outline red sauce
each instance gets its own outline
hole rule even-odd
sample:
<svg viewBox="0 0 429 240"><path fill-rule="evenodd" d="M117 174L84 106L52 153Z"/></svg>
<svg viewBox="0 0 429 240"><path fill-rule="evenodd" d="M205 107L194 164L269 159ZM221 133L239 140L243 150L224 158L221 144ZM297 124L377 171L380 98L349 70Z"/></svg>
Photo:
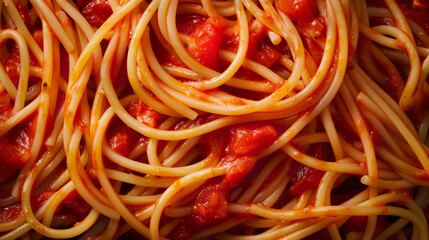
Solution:
<svg viewBox="0 0 429 240"><path fill-rule="evenodd" d="M8 222L19 217L22 213L22 208L20 203L16 203L8 207L0 208L0 222L3 223Z"/></svg>
<svg viewBox="0 0 429 240"><path fill-rule="evenodd" d="M177 16L177 28L179 32L189 36L189 42L184 42L184 46L193 58L200 63L212 69L219 70L220 65L219 64L218 51L220 47L225 30L227 26L225 21L220 18L208 18L200 15L182 14ZM170 49L165 49L158 41L166 41L163 39L158 39L152 38L152 42L154 46L156 56L161 64L166 65L171 65L188 68L174 52L167 42L163 43Z"/></svg>
<svg viewBox="0 0 429 240"><path fill-rule="evenodd" d="M72 210L74 214L80 217L84 217L88 215L92 208L79 194L76 190L73 190L64 200L63 202L65 206Z"/></svg>
<svg viewBox="0 0 429 240"><path fill-rule="evenodd" d="M12 115L13 111L13 101L12 99L6 91L4 91L0 93L0 126L5 121Z"/></svg>
<svg viewBox="0 0 429 240"><path fill-rule="evenodd" d="M408 0L398 0L397 3L406 17L412 19L416 23L427 33L429 33L429 0L416 0L412 1ZM395 19L390 18L371 17L370 22L371 26L378 25L388 25L395 26L396 24ZM368 6L382 7L386 7L384 1L380 0L368 1ZM419 44L419 41L416 42Z"/></svg>
<svg viewBox="0 0 429 240"><path fill-rule="evenodd" d="M130 152L139 138L139 134L127 126L118 118L114 118L111 123L106 133L106 137L109 145L114 151L126 157Z"/></svg>
<svg viewBox="0 0 429 240"><path fill-rule="evenodd" d="M325 172L317 169L312 168L298 162L294 161L291 167L290 172L292 185L290 187L288 193L291 195L295 195L300 194L309 189L316 188L319 184ZM329 145L320 143L321 144L315 144L311 145L307 153L310 156L324 161L328 160L331 156L331 150Z"/></svg>
<svg viewBox="0 0 429 240"><path fill-rule="evenodd" d="M248 47L246 55L246 58L254 61L267 67L268 68L272 68L281 56L282 51L289 53L289 49L283 40L280 46L274 46L270 40L267 35L268 29L257 21L252 21L250 28ZM230 51L236 52L239 46L239 37L235 32L232 34L224 35L221 46L221 48ZM250 70L241 67L235 76L242 79L249 79L253 80L258 79L262 79L259 75Z"/></svg>
<svg viewBox="0 0 429 240"><path fill-rule="evenodd" d="M113 13L108 0L76 0L76 4L81 11L82 14L88 22L92 25L96 27L100 27L110 16Z"/></svg>
<svg viewBox="0 0 429 240"><path fill-rule="evenodd" d="M111 123L108 129L106 134L108 143L112 149L122 155L127 156L136 144L142 141L146 141L146 139L140 134L124 124L119 118L114 118ZM143 103L142 101L136 100L126 107L126 109L130 114L132 116L140 122L151 127L155 127L159 125L159 122L166 118L165 116L157 112Z"/></svg>
<svg viewBox="0 0 429 240"><path fill-rule="evenodd" d="M223 19L214 17L212 18L208 18L204 23L196 24L191 34L191 40L185 44L185 46L192 57L199 62L204 65L210 68L215 69L219 69L219 61L218 54L223 34L226 28L226 23Z"/></svg>
<svg viewBox="0 0 429 240"><path fill-rule="evenodd" d="M257 160L257 155L265 148L273 143L277 136L277 132L273 126L261 123L248 123L231 127L227 129L217 131L210 134L202 141L209 145L210 154L219 156L221 159L217 166L224 166L227 168L226 175L222 178L218 178L203 186L193 205L192 212L192 218L195 225L204 225L218 221L227 217L228 200L230 191L241 183L243 177L251 171Z"/></svg>
<svg viewBox="0 0 429 240"><path fill-rule="evenodd" d="M305 47L308 51L317 65L320 65L320 63L322 59L324 51L307 33L303 33L304 40L303 43Z"/></svg>
<svg viewBox="0 0 429 240"><path fill-rule="evenodd" d="M31 19L30 15L31 9L30 9L22 4L21 1L15 1L14 3L16 8L24 23L31 33L32 28L33 29L30 23L30 19ZM10 28L17 29L17 28L13 21L7 22L9 21L2 21L1 23L2 29L6 29Z"/></svg>
<svg viewBox="0 0 429 240"><path fill-rule="evenodd" d="M159 121L165 119L166 117L160 113L156 112L156 111L149 107L141 101L134 101L129 105L127 107L127 111L135 118L140 122L151 127L153 127L157 126Z"/></svg>
<svg viewBox="0 0 429 240"><path fill-rule="evenodd" d="M203 24L207 19L207 17L201 15L187 14L178 14L176 17L176 25L178 32L182 33L186 35L191 36L197 27L198 27Z"/></svg>
<svg viewBox="0 0 429 240"><path fill-rule="evenodd" d="M15 171L23 167L25 163L29 160L30 156L30 150L33 142L34 136L36 129L36 123L37 119L34 114L25 121L21 123L16 126L6 134L0 137L0 182L5 180Z"/></svg>
<svg viewBox="0 0 429 240"><path fill-rule="evenodd" d="M22 4L21 1L17 1L16 0L15 5L23 21L28 29L30 30L32 29L30 23L30 12L31 10L27 7Z"/></svg>
<svg viewBox="0 0 429 240"><path fill-rule="evenodd" d="M46 201L50 199L55 193L56 192L46 191L38 195L36 195L31 197L31 205L33 212L36 212L38 209L44 205ZM56 211L57 213L57 210Z"/></svg>
<svg viewBox="0 0 429 240"><path fill-rule="evenodd" d="M278 9L287 15L288 15L291 20L294 21L298 22L298 24L308 24L313 21L316 17L316 8L315 1L309 0L276 0L276 5Z"/></svg>

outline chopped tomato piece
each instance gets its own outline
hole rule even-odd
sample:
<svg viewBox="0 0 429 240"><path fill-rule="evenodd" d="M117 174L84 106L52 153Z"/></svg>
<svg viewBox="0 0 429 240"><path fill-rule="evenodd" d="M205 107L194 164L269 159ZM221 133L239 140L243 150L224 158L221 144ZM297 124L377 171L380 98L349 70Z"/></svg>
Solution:
<svg viewBox="0 0 429 240"><path fill-rule="evenodd" d="M88 215L92 208L79 194L76 190L73 190L64 200L64 205L71 209L77 216L84 217Z"/></svg>
<svg viewBox="0 0 429 240"><path fill-rule="evenodd" d="M309 189L310 189L314 188L318 186L324 174L324 172L317 169L312 168L308 166L301 164L296 170L296 174L292 179L292 184L289 190L289 194L294 195L300 194Z"/></svg>
<svg viewBox="0 0 429 240"><path fill-rule="evenodd" d="M192 216L196 223L202 225L215 222L227 216L227 209L228 207L227 196L225 192L219 189L219 185L213 184L205 187L198 195L193 206L192 211L193 212Z"/></svg>
<svg viewBox="0 0 429 240"><path fill-rule="evenodd" d="M38 195L34 196L32 196L31 201L32 210L35 211L36 211L41 207L42 207L45 202L52 197L55 193L50 191L46 191Z"/></svg>
<svg viewBox="0 0 429 240"><path fill-rule="evenodd" d="M27 28L31 29L30 22L30 9L22 4L21 1L16 1L15 4L18 11L22 18L22 19L27 27Z"/></svg>
<svg viewBox="0 0 429 240"><path fill-rule="evenodd" d="M16 87L18 87L20 71L20 63L19 50L17 45L18 44L12 43L11 50L10 54L4 59L3 64L6 71L11 80L15 86Z"/></svg>
<svg viewBox="0 0 429 240"><path fill-rule="evenodd" d="M133 130L127 126L118 119L113 119L112 123L107 132L107 137L108 143L113 150L118 153L124 156L127 156L138 139L138 134Z"/></svg>
<svg viewBox="0 0 429 240"><path fill-rule="evenodd" d="M244 176L250 172L253 168L258 159L259 152L274 142L276 138L277 133L273 126L269 125L253 124L246 123L233 127L229 129L216 131L203 138L203 144L208 144L210 149L211 154L219 156L220 154L221 159L218 165L226 168L226 174L223 179L217 179L202 188L193 206L192 217L196 223L202 225L222 219L227 216L228 199L230 190L240 184Z"/></svg>
<svg viewBox="0 0 429 240"><path fill-rule="evenodd" d="M12 115L13 107L13 103L12 99L9 94L5 91L4 91L0 93L0 124L8 119Z"/></svg>
<svg viewBox="0 0 429 240"><path fill-rule="evenodd" d="M261 150L273 143L277 135L276 129L270 125L260 126L246 124L235 128L231 131L233 131L232 135L232 139L230 143L230 146L234 154L241 155L247 154L253 151L257 150Z"/></svg>
<svg viewBox="0 0 429 240"><path fill-rule="evenodd" d="M245 175L251 171L257 160L256 156L230 156L223 157L218 165L226 167L226 174L223 180L222 184L228 187L228 188L232 188L238 186Z"/></svg>
<svg viewBox="0 0 429 240"><path fill-rule="evenodd" d="M290 17L291 20L298 22L299 25L301 23L306 24L312 22L315 18L316 17L315 10L316 10L315 1L311 0L276 0L277 6L278 9Z"/></svg>
<svg viewBox="0 0 429 240"><path fill-rule="evenodd" d="M0 137L0 182L5 180L15 171L23 167L30 157L30 151L34 137L36 125L36 117L33 116L30 120L20 124L16 126L4 136Z"/></svg>
<svg viewBox="0 0 429 240"><path fill-rule="evenodd" d="M224 32L226 28L226 23L220 18L208 18L204 23L197 26L191 35L193 37L191 41L185 44L187 48L190 55L196 60L202 64L210 68L215 69L219 69L218 53L222 38Z"/></svg>
<svg viewBox="0 0 429 240"><path fill-rule="evenodd" d="M2 208L0 208L0 223L4 223L12 220L16 218L22 214L22 209L21 204L17 202L18 203L13 204L13 205Z"/></svg>
<svg viewBox="0 0 429 240"><path fill-rule="evenodd" d="M76 3L77 7L81 9L81 13L90 24L96 27L100 27L110 16L113 12L111 8L108 0L78 0Z"/></svg>
<svg viewBox="0 0 429 240"><path fill-rule="evenodd" d="M322 59L324 51L312 38L305 33L304 34L304 43L305 47L308 51L317 65L320 65L320 63Z"/></svg>
<svg viewBox="0 0 429 240"><path fill-rule="evenodd" d="M268 40L267 35L267 28L263 25L258 22L259 21L254 21L249 29L251 29L247 54L247 58L255 61L269 68L271 68L274 63L281 57L281 54L273 48L272 43Z"/></svg>
<svg viewBox="0 0 429 240"><path fill-rule="evenodd" d="M165 116L157 112L151 108L149 107L141 101L133 101L127 108L128 112L140 122L145 124L151 127L155 127L157 125L157 121L158 121L165 118Z"/></svg>
<svg viewBox="0 0 429 240"><path fill-rule="evenodd" d="M274 64L281 56L282 55L269 45L267 44L262 44L261 46L261 50L253 52L253 59L257 62L269 68L271 68Z"/></svg>
<svg viewBox="0 0 429 240"><path fill-rule="evenodd" d="M176 21L178 33L179 32L189 36L190 35L194 32L196 28L204 23L207 19L207 17L201 15L185 14L180 14L176 16Z"/></svg>
<svg viewBox="0 0 429 240"><path fill-rule="evenodd" d="M306 190L314 188L318 186L325 172L317 169L312 168L303 164L296 162L295 161L291 168L291 172L292 178L291 180L292 184L288 192L291 195L295 195L300 194ZM329 146L325 144L313 144L308 151L308 155L321 160L327 160L329 155Z"/></svg>

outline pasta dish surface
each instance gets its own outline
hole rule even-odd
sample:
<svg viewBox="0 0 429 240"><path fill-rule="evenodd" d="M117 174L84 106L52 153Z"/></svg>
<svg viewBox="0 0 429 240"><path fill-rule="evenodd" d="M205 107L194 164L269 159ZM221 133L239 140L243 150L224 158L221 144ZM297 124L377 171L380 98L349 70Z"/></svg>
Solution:
<svg viewBox="0 0 429 240"><path fill-rule="evenodd" d="M399 239L428 239L429 189L429 0L214 0L51 0L1 0L0 8L0 239L178 239L214 239L237 240L266 239Z"/></svg>

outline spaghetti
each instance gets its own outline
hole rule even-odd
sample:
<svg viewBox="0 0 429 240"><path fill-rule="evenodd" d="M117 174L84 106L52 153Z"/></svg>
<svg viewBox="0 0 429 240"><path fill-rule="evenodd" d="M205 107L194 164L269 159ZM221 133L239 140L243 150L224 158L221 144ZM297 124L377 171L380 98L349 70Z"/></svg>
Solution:
<svg viewBox="0 0 429 240"><path fill-rule="evenodd" d="M196 1L192 0L81 0L75 1L3 0L1 5L0 58L0 239L68 239L231 239L428 239L429 195L429 3L424 0L327 1L265 0Z"/></svg>

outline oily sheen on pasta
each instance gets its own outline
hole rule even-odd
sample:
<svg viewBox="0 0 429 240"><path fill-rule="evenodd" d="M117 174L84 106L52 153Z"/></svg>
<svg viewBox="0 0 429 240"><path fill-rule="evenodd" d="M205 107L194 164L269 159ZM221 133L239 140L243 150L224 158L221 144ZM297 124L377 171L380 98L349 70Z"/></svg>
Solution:
<svg viewBox="0 0 429 240"><path fill-rule="evenodd" d="M429 195L429 2L425 0L259 0L76 0L1 0L0 9L0 239L224 239L229 240L272 239L423 239L428 239Z"/></svg>

